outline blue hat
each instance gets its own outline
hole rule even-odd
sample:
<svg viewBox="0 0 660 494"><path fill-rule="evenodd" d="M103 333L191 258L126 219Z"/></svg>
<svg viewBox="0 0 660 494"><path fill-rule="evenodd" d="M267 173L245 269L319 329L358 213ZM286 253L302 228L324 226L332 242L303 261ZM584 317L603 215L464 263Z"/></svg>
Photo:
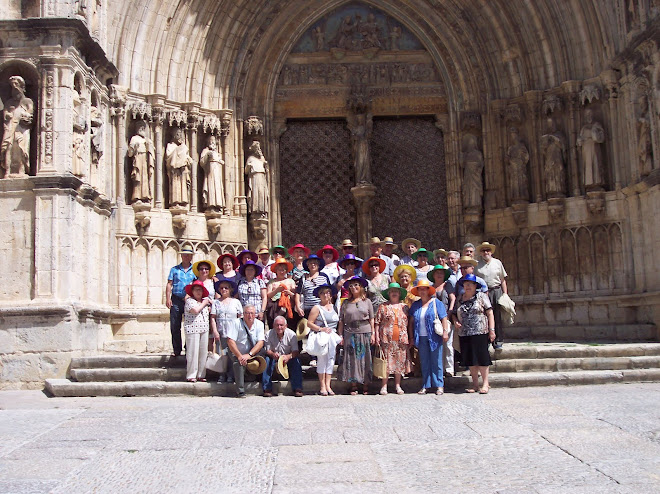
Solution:
<svg viewBox="0 0 660 494"><path fill-rule="evenodd" d="M235 282L228 279L221 279L214 284L215 292L220 293L219 289L221 284L224 283L228 283L231 287L232 296L235 292L236 293L237 288L237 284Z"/></svg>
<svg viewBox="0 0 660 494"><path fill-rule="evenodd" d="M317 286L313 291L313 294L315 297L319 297L319 292L324 289L330 289L333 297L337 295L337 288L333 285L325 284Z"/></svg>
<svg viewBox="0 0 660 494"><path fill-rule="evenodd" d="M479 286L483 287L484 286L477 278L474 274L468 274L464 276L457 282L457 288L459 289L463 289L463 284L465 281L469 281L473 282Z"/></svg>
<svg viewBox="0 0 660 494"><path fill-rule="evenodd" d="M311 260L315 260L319 262L319 272L325 265L325 264L324 260L317 255L315 254L310 254L308 258L303 261L303 267L307 272L308 270L308 262Z"/></svg>
<svg viewBox="0 0 660 494"><path fill-rule="evenodd" d="M256 277L260 275L262 271L262 267L254 262L253 260L249 259L245 262L245 263L240 266L238 270L241 276L245 278L245 270L248 266L252 266L256 269L255 276Z"/></svg>
<svg viewBox="0 0 660 494"><path fill-rule="evenodd" d="M366 279L358 276L354 276L345 281L346 286L348 287L352 282L356 281L358 282L366 289L368 285L368 283Z"/></svg>

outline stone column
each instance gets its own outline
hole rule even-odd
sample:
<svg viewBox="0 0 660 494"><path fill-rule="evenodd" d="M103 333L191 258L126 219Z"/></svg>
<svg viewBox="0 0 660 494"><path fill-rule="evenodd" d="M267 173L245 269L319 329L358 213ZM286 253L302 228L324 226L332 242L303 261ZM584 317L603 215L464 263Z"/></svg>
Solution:
<svg viewBox="0 0 660 494"><path fill-rule="evenodd" d="M217 115L221 122L220 132L221 140L221 150L223 159L225 163L224 174L224 183L225 203L227 214L233 215L233 202L234 198L233 187L233 173L234 162L238 160L237 155L236 144L234 136L231 132L231 110L227 113L223 110L219 110Z"/></svg>
<svg viewBox="0 0 660 494"><path fill-rule="evenodd" d="M543 201L543 191L541 177L542 161L542 157L540 153L539 140L542 134L540 122L541 116L541 111L542 92L537 90L524 92L524 94L531 117L530 122L530 133L533 137L530 141L530 170L532 186L532 196L537 203Z"/></svg>
<svg viewBox="0 0 660 494"><path fill-rule="evenodd" d="M359 250L359 255L363 258L368 257L369 252L369 240L372 235L372 212L377 188L371 184L360 184L350 189L356 207L357 215L357 230Z"/></svg>
<svg viewBox="0 0 660 494"><path fill-rule="evenodd" d="M199 162L198 145L198 128L200 124L199 105L189 105L187 109L188 113L188 117L187 128L189 132L189 147L190 155L193 161L191 172L190 212L198 212L198 166Z"/></svg>
<svg viewBox="0 0 660 494"><path fill-rule="evenodd" d="M448 114L437 114L435 125L442 131L445 154L446 165L448 216L450 241L454 244L458 243L459 236L461 235L462 216L460 190L460 169L458 165L459 157L459 151L456 119Z"/></svg>
<svg viewBox="0 0 660 494"><path fill-rule="evenodd" d="M618 117L618 85L615 72L613 70L609 70L600 75L608 92L608 96L610 123L609 127L611 136L618 136L623 134L619 132ZM621 190L621 165L624 161L620 159L619 140L618 138L611 139L612 144L613 158L610 160L613 164L612 169L614 174L615 190Z"/></svg>
<svg viewBox="0 0 660 494"><path fill-rule="evenodd" d="M506 167L503 160L502 129L501 123L506 102L505 100L495 100L491 102L490 111L486 120L486 128L488 129L484 134L484 153L488 155L485 158L485 184L484 207L486 211L507 206L506 188ZM485 145L488 140L488 146Z"/></svg>
<svg viewBox="0 0 660 494"><path fill-rule="evenodd" d="M270 205L271 209L270 218L270 227L269 238L270 246L281 244L282 240L282 234L280 204L280 163L279 159L280 139L282 135L287 129L285 118L277 119L272 122L272 130L271 145L272 153L270 159Z"/></svg>
<svg viewBox="0 0 660 494"><path fill-rule="evenodd" d="M164 107L165 95L157 94L153 94L148 99L152 107L153 135L153 141L155 154L154 181L154 208L163 208L163 123L166 117L166 113Z"/></svg>
<svg viewBox="0 0 660 494"><path fill-rule="evenodd" d="M126 111L125 109L127 88L120 86L112 85L110 89L111 115L115 121L115 156L116 160L115 164L116 188L115 192L117 203L121 205L125 204L126 183L125 170L125 157L127 152L126 119Z"/></svg>
<svg viewBox="0 0 660 494"><path fill-rule="evenodd" d="M578 157L576 145L578 130L578 116L580 108L579 94L580 86L580 81L567 81L562 83L562 87L567 96L568 105L568 129L567 136L568 154L567 159L568 195L576 197L581 195Z"/></svg>
<svg viewBox="0 0 660 494"><path fill-rule="evenodd" d="M53 162L54 142L54 110L55 82L56 72L54 66L44 64L42 67L42 80L41 84L42 90L42 107L40 111L40 118L42 133L42 139L39 140L39 146L38 173L51 173L57 171Z"/></svg>

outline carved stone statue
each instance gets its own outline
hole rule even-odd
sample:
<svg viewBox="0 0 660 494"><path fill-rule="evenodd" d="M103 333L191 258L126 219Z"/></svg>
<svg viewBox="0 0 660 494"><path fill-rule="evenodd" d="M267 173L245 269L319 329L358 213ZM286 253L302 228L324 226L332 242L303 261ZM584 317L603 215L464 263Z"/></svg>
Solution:
<svg viewBox="0 0 660 494"><path fill-rule="evenodd" d="M325 47L325 34L322 29L321 26L317 26L317 27L313 29L313 35L315 39L316 49L316 51L324 51Z"/></svg>
<svg viewBox="0 0 660 494"><path fill-rule="evenodd" d="M373 13L368 13L366 22L361 25L359 32L363 36L362 45L362 49L375 48L381 48L381 42L379 37L380 29Z"/></svg>
<svg viewBox="0 0 660 494"><path fill-rule="evenodd" d="M652 170L652 144L649 117L648 114L648 100L646 95L641 95L638 99L638 103L640 110L640 116L637 121L637 134L638 138L637 145L637 151L640 175L643 177L647 176Z"/></svg>
<svg viewBox="0 0 660 494"><path fill-rule="evenodd" d="M565 162L566 146L566 142L562 133L556 130L553 118L549 116L547 133L541 137L541 147L543 158L544 168L543 168L546 181L546 193L548 198L560 198L566 196Z"/></svg>
<svg viewBox="0 0 660 494"><path fill-rule="evenodd" d="M581 152L584 169L584 183L586 188L594 190L603 187L605 183L600 150L600 146L605 140L605 133L602 125L598 122L593 121L593 115L591 109L585 110L585 124L581 129L577 142L577 146L581 148Z"/></svg>
<svg viewBox="0 0 660 494"><path fill-rule="evenodd" d="M359 112L357 113L349 113L347 118L348 122L348 127L351 132L352 146L353 155L357 184L371 184L371 164L369 138L371 137L373 126L372 114L365 112Z"/></svg>
<svg viewBox="0 0 660 494"><path fill-rule="evenodd" d="M512 204L529 201L529 193L527 163L529 162L529 152L519 136L518 129L513 126L510 130L510 136L511 144L507 150L506 157L508 165L507 172L509 198Z"/></svg>
<svg viewBox="0 0 660 494"><path fill-rule="evenodd" d="M395 51L399 51L399 39L401 38L402 32L401 27L397 26L394 26L389 33L390 43L390 50Z"/></svg>
<svg viewBox="0 0 660 494"><path fill-rule="evenodd" d="M337 32L333 43L338 49L349 50L353 48L353 37L359 24L359 17L356 23L354 22L352 17L348 14L343 20Z"/></svg>
<svg viewBox="0 0 660 494"><path fill-rule="evenodd" d="M24 79L20 76L10 76L9 81L13 96L0 107L3 111L4 132L0 150L1 164L4 169L4 178L8 177L10 173L14 175L27 175L29 171L30 131L33 122L34 104L32 100L25 96L26 84Z"/></svg>
<svg viewBox="0 0 660 494"><path fill-rule="evenodd" d="M136 125L136 134L130 139L127 155L133 159L131 171L132 193L131 197L133 203L140 201L141 202L149 203L152 198L151 180L155 163L153 142L147 137L147 123L143 121L138 121Z"/></svg>
<svg viewBox="0 0 660 494"><path fill-rule="evenodd" d="M264 218L268 216L269 208L269 187L267 178L268 174L268 163L265 158L261 149L259 141L254 140L248 150L248 157L246 161L245 174L248 179L248 190L247 199L249 212L252 218L256 218L260 217Z"/></svg>
<svg viewBox="0 0 660 494"><path fill-rule="evenodd" d="M207 146L202 152L200 158L200 165L204 171L203 196L203 205L209 210L213 210L222 212L225 208L225 202L223 180L223 172L224 162L217 148L217 138L212 134L208 139Z"/></svg>
<svg viewBox="0 0 660 494"><path fill-rule="evenodd" d="M462 153L463 173L462 194L463 192L463 206L467 209L481 210L483 199L483 173L484 167L483 154L478 148L477 137L472 134L467 134L464 141L464 152Z"/></svg>
<svg viewBox="0 0 660 494"><path fill-rule="evenodd" d="M86 161L84 155L84 138L82 134L75 133L73 138L72 149L73 147L72 160L72 173L80 178L85 176Z"/></svg>
<svg viewBox="0 0 660 494"><path fill-rule="evenodd" d="M189 154L189 150L184 141L184 134L183 129L177 129L173 137L173 141L167 144L165 156L166 164L170 180L170 206L185 206L189 204L190 200L191 170L193 161Z"/></svg>

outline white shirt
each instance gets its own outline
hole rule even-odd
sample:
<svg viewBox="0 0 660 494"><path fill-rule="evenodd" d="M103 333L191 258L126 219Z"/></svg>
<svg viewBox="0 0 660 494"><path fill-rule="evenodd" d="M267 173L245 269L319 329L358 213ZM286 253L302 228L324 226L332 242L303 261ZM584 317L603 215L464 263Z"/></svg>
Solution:
<svg viewBox="0 0 660 494"><path fill-rule="evenodd" d="M241 320L241 323L229 329L227 333L227 338L234 340L241 354L246 354L253 348L250 345L247 335L245 322ZM263 322L257 319L255 319L250 329L249 329L253 344L255 344L259 341L265 341L265 327Z"/></svg>
<svg viewBox="0 0 660 494"><path fill-rule="evenodd" d="M484 280L489 288L500 286L502 282L507 276L506 272L501 261L495 258L493 258L487 263L481 259L478 264L476 270L476 274Z"/></svg>

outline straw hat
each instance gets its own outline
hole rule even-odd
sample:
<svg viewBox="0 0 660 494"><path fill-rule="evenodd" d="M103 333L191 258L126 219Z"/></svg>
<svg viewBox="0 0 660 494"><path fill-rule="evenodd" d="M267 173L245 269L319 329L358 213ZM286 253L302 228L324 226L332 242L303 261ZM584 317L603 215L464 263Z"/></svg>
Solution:
<svg viewBox="0 0 660 494"><path fill-rule="evenodd" d="M217 265L220 269L222 272L222 263L225 258L230 258L232 262L233 269L237 269L239 267L240 263L237 257L230 253L225 253L221 255L220 255L217 260Z"/></svg>
<svg viewBox="0 0 660 494"><path fill-rule="evenodd" d="M475 267L477 266L478 262L470 257L466 256L462 256L458 261L458 264L462 266L463 265L471 265Z"/></svg>
<svg viewBox="0 0 660 494"><path fill-rule="evenodd" d="M268 254L270 254L270 252L268 248L267 247L263 247L259 249L258 248L257 253L256 251L257 255Z"/></svg>
<svg viewBox="0 0 660 494"><path fill-rule="evenodd" d="M294 250L299 248L303 250L304 252L306 257L310 257L309 256L311 252L309 248L305 247L302 243L299 243L289 248L288 251L290 255L293 255Z"/></svg>
<svg viewBox="0 0 660 494"><path fill-rule="evenodd" d="M400 301L403 301L406 297L408 292L397 283L393 282L389 284L387 289L381 291L381 293L386 300L389 300L389 291L392 289L398 289L400 293Z"/></svg>
<svg viewBox="0 0 660 494"><path fill-rule="evenodd" d="M188 296L192 297L192 291L194 287L201 287L203 291L203 298L204 298L209 296L209 292L204 285L202 281L198 280L194 280L193 282L185 287L185 291Z"/></svg>
<svg viewBox="0 0 660 494"><path fill-rule="evenodd" d="M417 249L421 248L421 241L418 240L414 238L407 238L402 241L401 246L402 249L405 250L406 245L410 243L412 243L415 245Z"/></svg>
<svg viewBox="0 0 660 494"><path fill-rule="evenodd" d="M213 277L215 275L216 271L216 267L211 261L207 260L202 260L195 262L192 267L193 272L195 276L199 278L199 265L203 263L205 263L209 265L210 266L209 277Z"/></svg>
<svg viewBox="0 0 660 494"><path fill-rule="evenodd" d="M425 248L418 248L418 250L414 253L411 255L412 259L417 260L418 256L421 255L426 255L427 258L430 258L429 251Z"/></svg>
<svg viewBox="0 0 660 494"><path fill-rule="evenodd" d="M392 237L385 237L383 240L382 244L385 245L396 245L394 242Z"/></svg>
<svg viewBox="0 0 660 494"><path fill-rule="evenodd" d="M380 258L376 257L371 257L369 258L363 262L362 266L362 270L365 274L369 272L369 264L373 261L374 261L378 262L379 266L379 273L381 273L385 270L386 266L386 264L384 260Z"/></svg>
<svg viewBox="0 0 660 494"><path fill-rule="evenodd" d="M247 365L246 363L246 368L250 374L257 375L263 373L266 369L267 364L265 358L259 355L257 355L248 360Z"/></svg>
<svg viewBox="0 0 660 494"><path fill-rule="evenodd" d="M381 246L385 245L384 244L384 242L379 239L381 238L377 237L371 237L370 241L369 242L370 245L377 244Z"/></svg>
<svg viewBox="0 0 660 494"><path fill-rule="evenodd" d="M274 263L269 266L271 271L275 273L277 266L282 265L286 265L287 269L287 273L293 270L294 267L292 263L284 258L278 258Z"/></svg>
<svg viewBox="0 0 660 494"><path fill-rule="evenodd" d="M357 246L355 245L354 245L350 239L345 239L341 242L343 243L339 246L343 249L345 247L349 247L354 248Z"/></svg>
<svg viewBox="0 0 660 494"><path fill-rule="evenodd" d="M290 379L289 378L289 373L287 364L284 363L283 356L280 356L277 363L277 367L278 373L286 380Z"/></svg>
<svg viewBox="0 0 660 494"><path fill-rule="evenodd" d="M478 246L477 251L480 252L485 249L489 249L494 253L496 249L496 247L495 245L485 241Z"/></svg>
<svg viewBox="0 0 660 494"><path fill-rule="evenodd" d="M298 341L300 341L304 339L308 335L310 330L308 326L307 325L307 320L306 318L302 318L297 325L296 330L296 334Z"/></svg>
<svg viewBox="0 0 660 494"><path fill-rule="evenodd" d="M448 252L444 249L440 248L433 251L433 253L434 257L437 257L439 255L446 258L448 256Z"/></svg>
<svg viewBox="0 0 660 494"><path fill-rule="evenodd" d="M444 281L447 281L448 279L451 275L451 271L449 267L438 264L439 265L435 265L433 269L427 273L427 277L430 282L431 280L431 284L435 282L434 275L436 271L444 271Z"/></svg>
<svg viewBox="0 0 660 494"><path fill-rule="evenodd" d="M336 262L339 257L339 255L338 251L332 246L327 244L318 250L316 254L319 258L323 258L324 251L328 250L332 251L332 262Z"/></svg>
<svg viewBox="0 0 660 494"><path fill-rule="evenodd" d="M429 293L431 296L435 295L436 290L435 289L430 283L431 282L427 279L421 278L418 282L417 286L413 287L411 291L411 293L415 296L419 296L418 289L421 288L427 288L429 289Z"/></svg>
<svg viewBox="0 0 660 494"><path fill-rule="evenodd" d="M394 280L398 283L400 283L399 277L402 272L405 271L409 273L411 278L412 283L417 277L417 273L414 267L406 264L403 264L396 267L394 271L393 276Z"/></svg>
<svg viewBox="0 0 660 494"><path fill-rule="evenodd" d="M179 254L189 254L193 255L194 253L192 246L188 243L187 243L183 245L179 251Z"/></svg>

